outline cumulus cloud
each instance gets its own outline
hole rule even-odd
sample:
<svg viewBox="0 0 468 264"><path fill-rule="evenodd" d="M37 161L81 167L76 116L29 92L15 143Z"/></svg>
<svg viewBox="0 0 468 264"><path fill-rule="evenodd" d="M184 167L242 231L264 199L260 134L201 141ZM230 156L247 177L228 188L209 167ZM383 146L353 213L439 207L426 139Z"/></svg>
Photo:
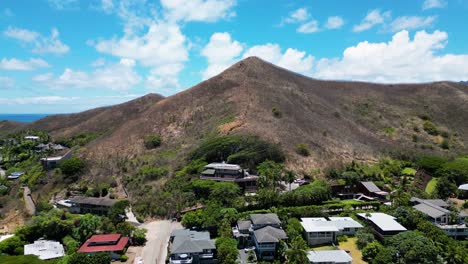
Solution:
<svg viewBox="0 0 468 264"><path fill-rule="evenodd" d="M0 76L0 90L2 90L11 89L15 87L15 80L13 78L5 76Z"/></svg>
<svg viewBox="0 0 468 264"><path fill-rule="evenodd" d="M328 17L327 22L325 26L328 29L337 29L343 26L344 24L344 19L339 16L330 16L332 17Z"/></svg>
<svg viewBox="0 0 468 264"><path fill-rule="evenodd" d="M313 20L303 24L297 28L297 32L302 33L308 34L309 33L314 33L318 31L319 31L319 26L317 21L315 20Z"/></svg>
<svg viewBox="0 0 468 264"><path fill-rule="evenodd" d="M236 0L161 0L161 4L166 11L166 16L169 20L176 21L194 21L213 22L221 19L230 17L235 16L235 12L231 9L236 5Z"/></svg>
<svg viewBox="0 0 468 264"><path fill-rule="evenodd" d="M67 68L64 71L60 76L55 76L51 73L43 74L34 76L32 80L37 83L53 89L78 88L111 89L109 90L128 90L132 88L136 85L141 82L141 78L133 69L129 62L124 60L117 64L112 64L98 68L91 72L78 71Z"/></svg>
<svg viewBox="0 0 468 264"><path fill-rule="evenodd" d="M79 0L48 0L49 5L54 8L58 10L61 10L74 9L79 7Z"/></svg>
<svg viewBox="0 0 468 264"><path fill-rule="evenodd" d="M255 56L289 70L304 74L309 74L312 69L314 58L313 56L309 55L305 52L290 48L288 48L283 54L281 47L277 44L273 44L269 43L267 44L254 46L248 49L243 55L244 58L252 56Z"/></svg>
<svg viewBox="0 0 468 264"><path fill-rule="evenodd" d="M9 59L5 58L3 58L0 62L0 69L3 70L10 70L27 71L34 70L38 68L41 68L50 67L50 66L47 62L42 59L36 58L32 58L26 61L21 60L14 58Z"/></svg>
<svg viewBox="0 0 468 264"><path fill-rule="evenodd" d="M64 104L79 99L79 97L74 97L52 96L39 96L37 97L28 97L6 98L0 98L0 104L11 105L15 105L19 104L23 105L40 104Z"/></svg>
<svg viewBox="0 0 468 264"><path fill-rule="evenodd" d="M442 8L446 6L447 4L448 3L444 0L425 0L423 3L422 9L425 10L435 8Z"/></svg>
<svg viewBox="0 0 468 264"><path fill-rule="evenodd" d="M292 12L291 12L287 18L284 18L282 23L296 23L303 22L309 18L310 16L309 12L308 12L307 8L300 8L296 10Z"/></svg>
<svg viewBox="0 0 468 264"><path fill-rule="evenodd" d="M9 27L4 33L5 36L20 41L24 45L31 48L32 53L45 54L53 54L60 55L69 52L70 48L60 40L59 35L59 31L55 28L53 28L49 37L44 36L37 32L25 29L17 28L13 27Z"/></svg>
<svg viewBox="0 0 468 264"><path fill-rule="evenodd" d="M370 29L376 25L381 24L382 24L388 19L392 16L391 15L390 11L382 12L378 9L373 9L375 10L371 10L361 22L360 24L354 26L353 29L354 32L361 32Z"/></svg>
<svg viewBox="0 0 468 264"><path fill-rule="evenodd" d="M225 33L216 33L212 35L209 42L202 50L201 54L207 59L208 63L208 67L204 70L203 75L203 79L207 79L221 72L227 68L234 63L234 59L238 57L241 53L243 49L242 44L237 41L231 39L230 33L223 32Z"/></svg>
<svg viewBox="0 0 468 264"><path fill-rule="evenodd" d="M436 19L436 16L423 17L421 16L403 16L397 18L393 21L391 22L390 26L390 30L393 32L397 32L405 29L407 30L411 30L423 28L430 26L431 26Z"/></svg>
<svg viewBox="0 0 468 264"><path fill-rule="evenodd" d="M432 34L425 31L420 31L415 34L412 40L408 32L404 30L394 34L390 42L372 43L365 41L346 49L343 54L343 58L327 59L322 59L318 62L314 75L315 77L327 79L336 79L355 80L390 83L395 82L426 82L442 80L450 80L457 81L466 79L468 75L468 55L457 55L453 54L437 55L438 51L444 48L447 42L448 37L447 33L436 30Z"/></svg>

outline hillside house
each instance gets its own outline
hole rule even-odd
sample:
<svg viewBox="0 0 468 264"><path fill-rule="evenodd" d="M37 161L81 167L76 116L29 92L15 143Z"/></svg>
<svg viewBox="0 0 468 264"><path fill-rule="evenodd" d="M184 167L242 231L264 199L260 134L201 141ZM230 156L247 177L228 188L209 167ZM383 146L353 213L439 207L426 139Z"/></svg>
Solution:
<svg viewBox="0 0 468 264"><path fill-rule="evenodd" d="M467 184L463 184L458 187L459 194L459 198L462 199L468 199L468 182Z"/></svg>
<svg viewBox="0 0 468 264"><path fill-rule="evenodd" d="M125 237L120 234L106 234L104 235L94 235L90 238L78 249L77 253L85 253L89 255L95 254L103 252L108 253L113 260L118 260L123 253L124 255L124 250L128 247L129 238Z"/></svg>
<svg viewBox="0 0 468 264"><path fill-rule="evenodd" d="M390 215L383 213L358 213L357 216L361 219L368 223L373 229L375 235L381 239L395 235L399 233L408 230L395 220L396 218Z"/></svg>
<svg viewBox="0 0 468 264"><path fill-rule="evenodd" d="M57 206L68 209L70 212L75 213L84 214L89 213L99 215L107 215L107 214L114 204L120 200L103 197L98 198L94 197L73 196L68 199L69 200L64 200L57 202Z"/></svg>
<svg viewBox="0 0 468 264"><path fill-rule="evenodd" d="M265 214L251 214L250 216L252 235L252 239L254 243L256 248L257 258L261 260L273 260L276 249L277 244L282 240L287 239L287 235L281 228L281 222L276 214L272 213Z"/></svg>
<svg viewBox="0 0 468 264"><path fill-rule="evenodd" d="M31 244L24 245L24 255L33 255L38 256L40 260L45 260L63 257L65 253L63 245L59 242L54 241L44 240L41 239L33 242L35 243Z"/></svg>
<svg viewBox="0 0 468 264"><path fill-rule="evenodd" d="M51 170L59 167L61 162L72 157L72 154L71 149L64 154L60 156L49 157L41 158L41 163L45 171L46 170Z"/></svg>
<svg viewBox="0 0 468 264"><path fill-rule="evenodd" d="M249 173L236 164L229 164L222 162L224 163L211 163L205 166L204 170L201 174L200 179L209 180L230 182L234 182L238 184L244 191L250 192L256 190L256 184L258 176L253 175L249 175Z"/></svg>
<svg viewBox="0 0 468 264"><path fill-rule="evenodd" d="M335 243L338 236L343 235L354 235L356 231L363 227L360 223L349 217L329 217L328 220L325 218L301 218L301 224L304 230L304 235L309 246L313 246L322 244Z"/></svg>
<svg viewBox="0 0 468 264"><path fill-rule="evenodd" d="M358 191L364 195L370 197L376 198L380 200L386 200L386 196L390 193L381 190L378 186L376 186L374 182L370 181L365 181L361 182L360 182L358 186Z"/></svg>
<svg viewBox="0 0 468 264"><path fill-rule="evenodd" d="M209 264L216 263L215 254L216 250L215 241L210 239L210 235L209 232L200 232L185 229L181 230L176 230L172 232L170 239L169 252L170 250L169 264Z"/></svg>
<svg viewBox="0 0 468 264"><path fill-rule="evenodd" d="M468 237L468 228L465 223L465 219L468 215L463 211L459 212L457 222L454 224L450 224L450 219L449 217L451 213L447 208L450 206L444 201L440 199L423 199L412 197L410 201L412 202L413 208L422 213L434 224L442 230L449 236L459 238Z"/></svg>
<svg viewBox="0 0 468 264"><path fill-rule="evenodd" d="M314 264L351 264L353 259L352 258L346 251L342 250L312 250L314 251L309 251L307 254L308 260L309 258L309 263Z"/></svg>

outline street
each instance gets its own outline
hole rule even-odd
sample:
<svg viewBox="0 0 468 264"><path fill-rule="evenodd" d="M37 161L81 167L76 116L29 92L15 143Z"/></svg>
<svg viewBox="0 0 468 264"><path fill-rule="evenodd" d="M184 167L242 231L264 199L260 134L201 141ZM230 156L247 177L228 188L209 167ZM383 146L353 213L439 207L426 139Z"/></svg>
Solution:
<svg viewBox="0 0 468 264"><path fill-rule="evenodd" d="M145 245L140 252L136 252L135 264L137 264L137 261L141 256L144 264L161 264L165 263L166 258L167 254L167 248L170 236L173 230L182 229L182 225L178 222L172 222L169 220L161 220L157 221L154 221L142 224L139 228L144 228L148 230L146 235L147 241Z"/></svg>

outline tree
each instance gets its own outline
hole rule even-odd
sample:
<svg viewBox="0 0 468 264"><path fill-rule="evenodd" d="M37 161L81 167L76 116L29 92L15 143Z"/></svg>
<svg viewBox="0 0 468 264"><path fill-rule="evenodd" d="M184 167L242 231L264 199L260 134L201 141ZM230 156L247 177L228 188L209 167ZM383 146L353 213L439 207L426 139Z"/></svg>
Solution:
<svg viewBox="0 0 468 264"><path fill-rule="evenodd" d="M13 236L1 242L0 243L0 254L17 255L22 255L23 253L23 247L25 244L25 242L21 240L18 236Z"/></svg>
<svg viewBox="0 0 468 264"><path fill-rule="evenodd" d="M357 245L359 249L363 249L368 244L375 241L374 235L373 235L372 231L367 228L362 228L355 233L356 239L357 237Z"/></svg>
<svg viewBox="0 0 468 264"><path fill-rule="evenodd" d="M141 246L145 244L147 240L146 241L146 237L147 229L141 228L137 228L133 233L132 239L133 237L133 243L137 246Z"/></svg>
<svg viewBox="0 0 468 264"><path fill-rule="evenodd" d="M283 165L275 162L275 161L268 160L261 163L257 166L257 170L260 177L259 182L259 187L264 188L269 188L274 187L276 186L276 182L280 180L283 170Z"/></svg>
<svg viewBox="0 0 468 264"><path fill-rule="evenodd" d="M308 249L307 244L302 237L295 237L291 242L290 247L286 252L287 260L289 264L298 264L309 263L309 261L307 255L307 251Z"/></svg>
<svg viewBox="0 0 468 264"><path fill-rule="evenodd" d="M375 258L382 249L383 247L379 242L375 241L366 245L362 250L363 260L370 262Z"/></svg>
<svg viewBox="0 0 468 264"><path fill-rule="evenodd" d="M300 221L296 218L290 218L288 221L286 228L286 232L289 239L292 240L297 237L302 237L303 229L303 228Z"/></svg>
<svg viewBox="0 0 468 264"><path fill-rule="evenodd" d="M63 174L68 178L72 180L77 180L76 176L82 173L85 167L85 165L83 161L76 157L71 158L64 161L60 164L60 168Z"/></svg>
<svg viewBox="0 0 468 264"><path fill-rule="evenodd" d="M295 181L296 177L296 175L294 171L290 170L288 170L285 175L285 181L289 183L289 188L291 192L291 184Z"/></svg>
<svg viewBox="0 0 468 264"><path fill-rule="evenodd" d="M241 191L239 185L235 183L229 182L217 182L213 185L210 196L211 200L219 201L220 202L225 206L230 207L235 198L238 197Z"/></svg>
<svg viewBox="0 0 468 264"><path fill-rule="evenodd" d="M136 229L133 225L128 222L124 222L126 221L119 223L116 226L116 233L118 233L124 236L131 236Z"/></svg>
<svg viewBox="0 0 468 264"><path fill-rule="evenodd" d="M406 231L408 232L403 232L391 237L385 242L385 247L393 248L399 253L395 256L398 263L439 263L440 258L438 249L435 245L433 241L422 235L416 232L412 231Z"/></svg>
<svg viewBox="0 0 468 264"><path fill-rule="evenodd" d="M111 258L109 254L107 253L98 253L94 255L88 255L84 253L76 253L72 255L71 255L68 261L68 264L98 264L109 263L111 262Z"/></svg>
<svg viewBox="0 0 468 264"><path fill-rule="evenodd" d="M297 145L296 146L296 152L300 155L305 157L310 155L310 151L307 145L302 143Z"/></svg>
<svg viewBox="0 0 468 264"><path fill-rule="evenodd" d="M234 264L238 263L236 262L239 253L237 249L237 241L234 239L229 238L225 237L221 237L216 240L215 244L216 246L218 259L219 263L228 264Z"/></svg>
<svg viewBox="0 0 468 264"><path fill-rule="evenodd" d="M447 177L440 177L439 180L436 185L436 188L435 188L437 196L442 199L446 199L451 196L455 193L457 189L457 185Z"/></svg>
<svg viewBox="0 0 468 264"><path fill-rule="evenodd" d="M99 227L101 223L100 218L96 216L89 214L85 214L85 215L81 217L77 225L73 230L73 237L79 241L82 242L86 241L86 240L94 234Z"/></svg>
<svg viewBox="0 0 468 264"><path fill-rule="evenodd" d="M72 254L76 252L80 245L80 243L76 240L71 237L71 236L67 236L63 238L63 243L66 249L67 254L71 255Z"/></svg>
<svg viewBox="0 0 468 264"><path fill-rule="evenodd" d="M129 207L130 205L129 201L127 200L120 200L113 205L109 211L108 216L109 219L115 224L117 224L123 221L124 220L121 216L126 214L125 209Z"/></svg>

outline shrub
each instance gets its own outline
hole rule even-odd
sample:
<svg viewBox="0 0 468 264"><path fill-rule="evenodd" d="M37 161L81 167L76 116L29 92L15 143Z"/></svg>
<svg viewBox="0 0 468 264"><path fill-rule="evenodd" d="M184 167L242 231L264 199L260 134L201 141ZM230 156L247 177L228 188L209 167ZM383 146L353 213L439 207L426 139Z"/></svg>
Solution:
<svg viewBox="0 0 468 264"><path fill-rule="evenodd" d="M277 118L278 118L282 117L282 113L278 108L274 107L272 109L273 116Z"/></svg>
<svg viewBox="0 0 468 264"><path fill-rule="evenodd" d="M337 241L341 243L341 242L345 242L349 239L348 238L346 235L342 235L337 237Z"/></svg>
<svg viewBox="0 0 468 264"><path fill-rule="evenodd" d="M446 149L446 150L450 148L449 141L447 138L444 138L440 145L440 146L442 149Z"/></svg>
<svg viewBox="0 0 468 264"><path fill-rule="evenodd" d="M439 135L439 131L436 125L430 121L428 120L426 120L423 124L423 128L428 134L436 136L437 135Z"/></svg>
<svg viewBox="0 0 468 264"><path fill-rule="evenodd" d="M412 141L414 142L418 142L419 140L419 138L417 134L412 134Z"/></svg>
<svg viewBox="0 0 468 264"><path fill-rule="evenodd" d="M371 261L374 259L383 247L379 242L375 241L366 245L362 250L363 260L370 262Z"/></svg>
<svg viewBox="0 0 468 264"><path fill-rule="evenodd" d="M146 148L148 149L152 149L160 146L162 141L161 136L158 134L154 134L147 136L144 142Z"/></svg>
<svg viewBox="0 0 468 264"><path fill-rule="evenodd" d="M128 256L127 256L124 254L120 256L120 261L122 262L126 262L128 260Z"/></svg>
<svg viewBox="0 0 468 264"><path fill-rule="evenodd" d="M310 152L308 146L305 144L298 144L296 147L296 152L300 155L305 156L309 156L310 154Z"/></svg>

